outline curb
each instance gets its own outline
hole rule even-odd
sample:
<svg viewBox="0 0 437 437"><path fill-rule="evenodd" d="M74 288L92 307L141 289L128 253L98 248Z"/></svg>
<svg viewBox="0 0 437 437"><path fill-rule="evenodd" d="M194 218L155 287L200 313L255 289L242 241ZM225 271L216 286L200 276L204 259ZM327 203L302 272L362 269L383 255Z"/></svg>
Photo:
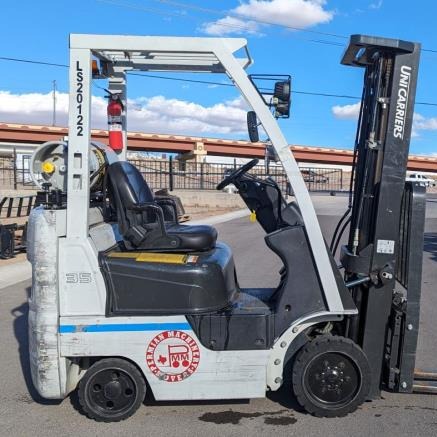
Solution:
<svg viewBox="0 0 437 437"><path fill-rule="evenodd" d="M223 223L239 218L246 216L249 216L249 212L247 208L239 210L203 219L193 221L189 221L185 224L190 225L213 225Z"/></svg>

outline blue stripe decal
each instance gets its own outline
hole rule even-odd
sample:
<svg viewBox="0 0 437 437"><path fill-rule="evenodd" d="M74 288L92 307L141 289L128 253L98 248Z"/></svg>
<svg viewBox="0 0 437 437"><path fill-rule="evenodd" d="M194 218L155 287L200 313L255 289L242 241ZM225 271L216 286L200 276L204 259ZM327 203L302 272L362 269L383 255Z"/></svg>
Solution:
<svg viewBox="0 0 437 437"><path fill-rule="evenodd" d="M148 323L140 324L105 324L83 325L59 325L59 333L64 334L68 333L87 332L127 332L150 331L182 330L192 330L190 324L186 323Z"/></svg>

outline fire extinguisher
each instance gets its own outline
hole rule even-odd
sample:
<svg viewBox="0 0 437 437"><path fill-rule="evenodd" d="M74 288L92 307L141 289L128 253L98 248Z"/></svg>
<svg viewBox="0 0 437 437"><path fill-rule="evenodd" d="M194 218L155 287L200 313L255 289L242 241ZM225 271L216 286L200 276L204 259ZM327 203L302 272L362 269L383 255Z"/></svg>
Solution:
<svg viewBox="0 0 437 437"><path fill-rule="evenodd" d="M109 145L114 151L119 152L123 150L123 143L122 120L123 104L119 94L110 94L107 96L108 98L107 114L108 118L108 127Z"/></svg>

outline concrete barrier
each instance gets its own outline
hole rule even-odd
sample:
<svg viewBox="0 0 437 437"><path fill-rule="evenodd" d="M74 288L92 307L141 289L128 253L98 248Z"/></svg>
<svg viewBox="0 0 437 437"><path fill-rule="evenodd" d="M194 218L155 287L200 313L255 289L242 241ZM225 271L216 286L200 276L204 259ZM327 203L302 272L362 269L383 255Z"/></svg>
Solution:
<svg viewBox="0 0 437 437"><path fill-rule="evenodd" d="M183 190L174 190L171 194L179 196L187 213L194 212L198 212L202 210L212 211L217 210L238 210L246 207L244 203L238 194L229 194L224 192L214 191L205 191Z"/></svg>

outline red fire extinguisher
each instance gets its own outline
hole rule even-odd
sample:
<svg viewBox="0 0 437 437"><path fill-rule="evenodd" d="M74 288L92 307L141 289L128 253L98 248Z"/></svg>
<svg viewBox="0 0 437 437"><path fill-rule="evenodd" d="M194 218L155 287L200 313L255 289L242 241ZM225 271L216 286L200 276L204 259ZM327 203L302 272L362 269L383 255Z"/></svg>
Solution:
<svg viewBox="0 0 437 437"><path fill-rule="evenodd" d="M119 94L110 94L108 97L107 115L108 117L108 125L109 145L114 151L119 152L124 149L123 148L122 116L123 109L123 105Z"/></svg>

